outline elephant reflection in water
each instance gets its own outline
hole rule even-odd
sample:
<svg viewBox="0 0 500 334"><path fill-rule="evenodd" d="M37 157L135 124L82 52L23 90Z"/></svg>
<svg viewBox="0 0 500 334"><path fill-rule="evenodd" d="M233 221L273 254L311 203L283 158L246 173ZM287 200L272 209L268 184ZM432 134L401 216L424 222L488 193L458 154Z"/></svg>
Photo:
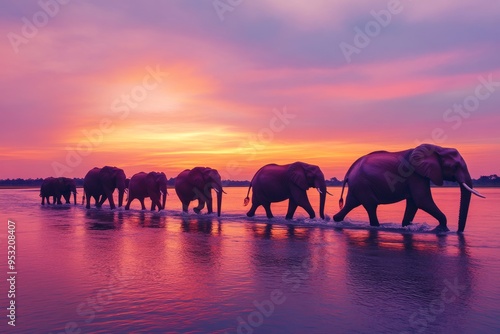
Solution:
<svg viewBox="0 0 500 334"><path fill-rule="evenodd" d="M129 217L128 220L132 223L136 223L140 225L141 227L158 228L164 228L166 227L167 217L165 216L154 214L153 215L147 214L143 211L138 212L138 217L134 214L135 215Z"/></svg>
<svg viewBox="0 0 500 334"><path fill-rule="evenodd" d="M124 218L123 212L117 211L119 212L111 211L87 211L85 215L87 219L88 224L87 229L92 230L99 230L120 229L122 225Z"/></svg>
<svg viewBox="0 0 500 334"><path fill-rule="evenodd" d="M219 280L221 272L220 270L225 257L223 252L229 250L223 248L223 238L219 237L222 233L222 224L217 219L213 219L209 216L192 216L190 217L183 217L180 227L182 232L179 236L180 243L178 254L175 255L186 263L189 263L189 270L183 272L180 279L185 281L185 285L200 291L214 288L213 282Z"/></svg>
<svg viewBox="0 0 500 334"><path fill-rule="evenodd" d="M208 235L212 235L214 231L214 222L211 218L207 217L198 217L194 218L182 217L182 232L200 232ZM218 221L217 228L217 235L220 235L222 232L221 220L216 220Z"/></svg>
<svg viewBox="0 0 500 334"><path fill-rule="evenodd" d="M472 193L481 197L485 197L472 188L472 180L464 160L457 150L453 148L446 148L429 144L423 144L415 148L397 152L376 151L360 158L350 167L345 176L341 197L339 201L340 211L332 218L337 222L342 221L351 210L361 205L366 209L371 226L379 226L376 210L378 205L395 203L406 199L406 208L402 223L403 227L409 225L413 220L418 209L422 209L438 220L439 224L434 231L448 231L446 217L437 206L432 197L430 186L431 180L435 185L442 186L444 181L451 181L456 182L460 185L461 193L458 226L458 232L464 231ZM349 186L345 204L343 208L343 192L347 182Z"/></svg>
<svg viewBox="0 0 500 334"><path fill-rule="evenodd" d="M310 237L311 229L307 227L298 227L292 224L286 224L286 232L283 226L278 226L277 228L273 228L273 224L248 224L247 230L252 232L254 238L267 239L281 239L285 237L289 240L308 240Z"/></svg>
<svg viewBox="0 0 500 334"><path fill-rule="evenodd" d="M345 263L346 283L349 288L351 303L356 309L351 311L360 314L371 314L386 321L393 321L387 316L391 313L400 320L408 319L407 325L417 332L422 332L420 328L432 319L436 320L431 325L439 328L426 328L430 332L457 332L449 328L456 325L456 314L468 314L469 303L474 293L474 277L468 253L468 248L463 235L459 235L458 254L449 252L455 249L455 240L450 240L450 235L436 235L437 242L426 242L424 235L390 233L372 229L367 231L343 229L338 233L345 238L342 247L346 249ZM442 297L447 300L445 313L442 309L439 314L431 312L443 301ZM460 287L459 292L452 289L457 283ZM402 328L396 332L401 332L406 328ZM360 322L366 321L359 318Z"/></svg>

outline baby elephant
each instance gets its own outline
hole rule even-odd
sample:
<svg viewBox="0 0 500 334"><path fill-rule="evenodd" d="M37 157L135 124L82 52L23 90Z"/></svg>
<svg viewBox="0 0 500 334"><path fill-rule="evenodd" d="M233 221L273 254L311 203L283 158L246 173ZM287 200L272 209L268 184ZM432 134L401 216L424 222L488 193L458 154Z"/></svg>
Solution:
<svg viewBox="0 0 500 334"><path fill-rule="evenodd" d="M284 165L270 164L263 167L256 173L251 182L244 204L248 205L250 190L253 186L252 205L246 216L253 217L257 209L261 204L264 208L268 218L274 218L271 209L271 203L283 201L289 198L288 212L287 210L286 219L292 219L297 207L300 206L309 214L310 218L315 218L315 213L309 201L306 191L311 187L316 188L320 194L320 204L319 213L321 218L324 219L324 210L327 191L324 175L319 167L301 162Z"/></svg>
<svg viewBox="0 0 500 334"><path fill-rule="evenodd" d="M129 194L127 203L124 210L129 210L131 202L135 199L139 200L144 211L145 209L144 199L148 196L151 200L151 211L154 211L158 206L158 211L164 209L166 204L167 188L167 179L165 173L151 172L149 173L141 172L132 176L129 182ZM162 194L162 202L160 202L160 197Z"/></svg>

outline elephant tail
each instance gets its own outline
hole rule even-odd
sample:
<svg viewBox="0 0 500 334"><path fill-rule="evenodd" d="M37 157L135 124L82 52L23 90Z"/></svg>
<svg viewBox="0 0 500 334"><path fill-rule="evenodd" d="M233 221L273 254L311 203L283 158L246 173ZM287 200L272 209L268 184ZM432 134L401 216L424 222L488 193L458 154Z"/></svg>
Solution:
<svg viewBox="0 0 500 334"><path fill-rule="evenodd" d="M348 177L346 177L343 182L343 184L341 194L339 201L339 208L342 209L344 205L343 195L345 186L348 181Z"/></svg>
<svg viewBox="0 0 500 334"><path fill-rule="evenodd" d="M244 200L244 206L247 206L248 205L250 200L249 195L251 187L252 189L252 184L249 185L251 186L249 186L246 198Z"/></svg>
<svg viewBox="0 0 500 334"><path fill-rule="evenodd" d="M244 206L246 206L248 205L250 200L249 196L250 190L252 187L253 181L254 181L256 177L262 169L268 166L269 165L264 165L266 166L261 167L256 173L253 177L251 181L248 189L247 196L244 200Z"/></svg>

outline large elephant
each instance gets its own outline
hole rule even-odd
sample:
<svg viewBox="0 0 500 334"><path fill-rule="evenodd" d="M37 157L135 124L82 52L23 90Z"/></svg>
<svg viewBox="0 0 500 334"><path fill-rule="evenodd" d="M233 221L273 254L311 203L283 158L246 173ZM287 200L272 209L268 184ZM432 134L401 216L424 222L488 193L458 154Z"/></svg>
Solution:
<svg viewBox="0 0 500 334"><path fill-rule="evenodd" d="M139 200L143 210L145 210L144 199L148 196L151 200L151 211L154 211L157 206L159 211L165 208L167 192L167 179L165 173L151 172L150 173L140 172L141 173L134 174L130 180L128 187L129 191L127 203L124 210L129 210L131 202L135 199ZM161 194L163 196L161 203L160 200Z"/></svg>
<svg viewBox="0 0 500 334"><path fill-rule="evenodd" d="M196 213L199 213L207 203L208 214L213 212L213 202L211 193L211 189L214 189L217 194L217 214L220 218L222 201L222 195L223 191L221 177L217 170L207 167L196 167L191 170L187 169L180 173L175 180L175 190L182 203L183 212L188 212L188 207L190 202L197 199L198 201L198 206L193 209Z"/></svg>
<svg viewBox="0 0 500 334"><path fill-rule="evenodd" d="M297 207L300 206L309 214L310 218L315 218L315 213L309 201L306 191L311 187L316 188L320 194L320 200L319 213L321 218L324 219L324 210L327 191L324 174L318 166L308 164L300 162L284 165L270 164L263 167L256 173L252 180L248 190L247 196L243 204L248 206L250 190L253 186L252 205L246 216L253 217L257 208L261 205L264 207L268 218L274 218L271 209L271 203L283 201L289 198L288 212L287 210L286 219L292 219Z"/></svg>
<svg viewBox="0 0 500 334"><path fill-rule="evenodd" d="M86 175L84 179L84 199L86 196L86 208L90 209L90 197L94 198L96 202L96 207L100 208L107 198L110 204L110 209L115 209L115 205L113 195L115 188L119 190L118 199L118 207L121 207L123 203L123 199L126 187L126 177L124 172L121 168L106 166L102 168L96 167L90 170Z"/></svg>
<svg viewBox="0 0 500 334"><path fill-rule="evenodd" d="M40 203L44 206L46 198L48 204L50 204L50 197L53 197L53 204L62 204L61 199L61 195L65 199L67 204L70 204L70 199L71 193L73 193L74 199L74 203L76 206L76 185L74 179L63 177L56 178L52 177L49 177L43 180L40 190L40 197L42 197L42 202Z"/></svg>
<svg viewBox="0 0 500 334"><path fill-rule="evenodd" d="M472 180L464 160L457 150L453 148L446 148L429 144L423 144L415 148L397 152L377 151L359 158L349 169L345 176L339 205L341 210L332 218L337 222L342 221L350 211L361 204L368 213L371 226L379 226L376 210L379 204L388 204L406 200L406 208L402 223L403 227L409 225L413 220L418 209L422 209L438 220L439 225L434 231L448 231L446 216L442 213L433 200L430 187L430 181L439 186L443 185L443 180L456 182L460 185L461 191L458 225L458 232L464 232L471 197L471 193L484 197L472 188ZM343 207L343 193L346 182L349 184L345 207Z"/></svg>

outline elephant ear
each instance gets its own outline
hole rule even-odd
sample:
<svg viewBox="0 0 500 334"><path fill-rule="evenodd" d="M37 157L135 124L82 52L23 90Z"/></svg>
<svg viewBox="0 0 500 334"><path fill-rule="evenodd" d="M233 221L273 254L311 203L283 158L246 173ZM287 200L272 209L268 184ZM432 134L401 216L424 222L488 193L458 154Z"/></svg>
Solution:
<svg viewBox="0 0 500 334"><path fill-rule="evenodd" d="M210 180L213 182L217 182L218 177L220 177L217 170L207 167L204 171L204 175L205 179Z"/></svg>
<svg viewBox="0 0 500 334"><path fill-rule="evenodd" d="M157 173L155 172L149 172L146 176L146 183L148 187L156 188Z"/></svg>
<svg viewBox="0 0 500 334"><path fill-rule="evenodd" d="M192 184L196 187L201 190L204 189L204 179L203 175L204 171L204 168L200 167L194 167L188 174L188 178Z"/></svg>
<svg viewBox="0 0 500 334"><path fill-rule="evenodd" d="M290 181L296 185L301 189L305 191L309 188L307 184L307 180L306 180L304 168L302 167L302 163L298 162L294 162L296 163L291 164L289 168L287 173Z"/></svg>
<svg viewBox="0 0 500 334"><path fill-rule="evenodd" d="M438 152L442 149L438 146L427 144L422 144L414 149L410 156L410 161L414 168L416 173L428 178L436 185L441 186L443 185L443 179L442 168L440 162Z"/></svg>
<svg viewBox="0 0 500 334"><path fill-rule="evenodd" d="M156 173L156 180L158 183L161 182L162 178L164 175L163 173Z"/></svg>

